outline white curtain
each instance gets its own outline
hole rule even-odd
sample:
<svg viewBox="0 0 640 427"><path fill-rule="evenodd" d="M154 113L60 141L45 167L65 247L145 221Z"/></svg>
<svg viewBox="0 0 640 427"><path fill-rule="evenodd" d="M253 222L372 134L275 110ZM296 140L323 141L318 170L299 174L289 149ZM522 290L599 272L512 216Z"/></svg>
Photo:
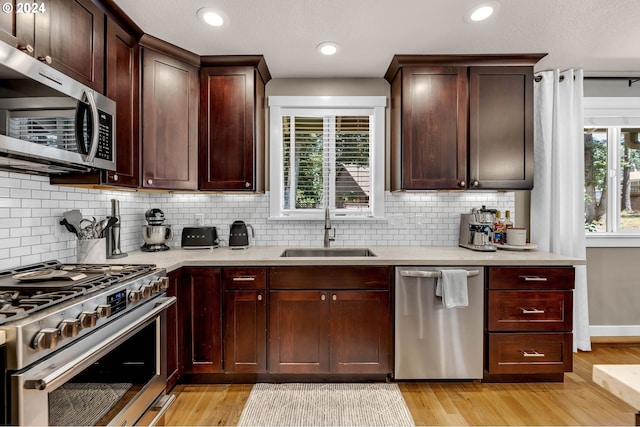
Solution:
<svg viewBox="0 0 640 427"><path fill-rule="evenodd" d="M540 250L583 259L586 259L586 245L584 223L584 170L583 103L583 70L554 70L537 73L542 79L534 84L534 156L535 160L534 188L531 194L531 241L537 244ZM591 350L589 326L586 266L576 266L574 301L574 350Z"/></svg>

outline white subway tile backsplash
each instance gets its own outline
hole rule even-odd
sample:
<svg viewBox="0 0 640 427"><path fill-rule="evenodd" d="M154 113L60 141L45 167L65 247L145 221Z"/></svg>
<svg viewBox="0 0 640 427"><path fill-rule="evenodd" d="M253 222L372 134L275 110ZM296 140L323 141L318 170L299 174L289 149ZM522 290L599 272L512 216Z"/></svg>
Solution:
<svg viewBox="0 0 640 427"><path fill-rule="evenodd" d="M269 194L198 194L121 192L49 185L49 178L0 172L0 269L53 259L75 263L76 238L59 223L65 210L80 209L84 216L100 218L110 215L112 198L120 200L121 218L121 245L125 252L138 250L142 243L141 233L145 210L155 207L162 209L174 232L169 246L179 246L183 227L194 225L196 213L204 216L203 225L216 225L221 240L226 244L230 223L239 218L253 226L256 232L253 245L318 246L322 244L323 234L322 221L301 221L269 220ZM459 214L484 204L501 210L511 209L514 218L514 193L492 192L445 192L391 193L387 192L385 196L387 219L370 221L336 219L331 222L336 229L335 246L398 245L432 245L437 246L456 245L458 238Z"/></svg>

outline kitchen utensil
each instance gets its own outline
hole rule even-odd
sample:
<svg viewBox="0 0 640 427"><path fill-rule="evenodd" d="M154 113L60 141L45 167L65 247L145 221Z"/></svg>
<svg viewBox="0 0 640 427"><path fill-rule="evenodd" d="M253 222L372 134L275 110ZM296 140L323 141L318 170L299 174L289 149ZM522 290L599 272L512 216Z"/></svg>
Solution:
<svg viewBox="0 0 640 427"><path fill-rule="evenodd" d="M46 269L42 270L34 271L17 274L12 276L15 279L22 281L31 281L50 280L59 279L78 280L87 277L86 274L66 271L54 269Z"/></svg>
<svg viewBox="0 0 640 427"><path fill-rule="evenodd" d="M80 222L80 226L79 239L93 239L97 238L96 231L96 220L93 216L92 219L83 218Z"/></svg>
<svg viewBox="0 0 640 427"><path fill-rule="evenodd" d="M66 229L71 232L77 236L78 236L78 230L75 228L70 224L69 224L65 218L63 218L60 222L61 225L65 226Z"/></svg>
<svg viewBox="0 0 640 427"><path fill-rule="evenodd" d="M251 228L252 232L252 237L255 237L255 233L253 227L247 224L241 220L237 220L233 222L230 228L229 241L229 247L232 249L243 249L249 247L249 241L248 228Z"/></svg>
<svg viewBox="0 0 640 427"><path fill-rule="evenodd" d="M77 231L81 230L80 229L80 222L82 221L83 217L80 211L80 210L75 209L73 210L67 211L63 213L63 216L67 223Z"/></svg>

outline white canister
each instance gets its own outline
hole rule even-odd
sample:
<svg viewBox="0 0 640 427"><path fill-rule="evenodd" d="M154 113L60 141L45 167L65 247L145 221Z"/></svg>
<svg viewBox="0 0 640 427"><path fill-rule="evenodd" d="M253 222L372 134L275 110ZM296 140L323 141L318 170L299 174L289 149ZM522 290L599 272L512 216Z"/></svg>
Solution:
<svg viewBox="0 0 640 427"><path fill-rule="evenodd" d="M513 246L525 246L526 242L527 228L508 228L507 233L506 244Z"/></svg>
<svg viewBox="0 0 640 427"><path fill-rule="evenodd" d="M82 239L77 241L77 263L101 264L106 262L106 238L101 238L97 239Z"/></svg>

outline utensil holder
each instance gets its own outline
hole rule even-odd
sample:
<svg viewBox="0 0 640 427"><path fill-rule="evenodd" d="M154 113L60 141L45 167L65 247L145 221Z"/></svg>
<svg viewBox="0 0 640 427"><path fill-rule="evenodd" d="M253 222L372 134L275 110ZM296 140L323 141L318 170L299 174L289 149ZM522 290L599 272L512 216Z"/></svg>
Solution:
<svg viewBox="0 0 640 427"><path fill-rule="evenodd" d="M106 238L100 238L98 239L83 239L77 241L77 262L82 263L97 264L106 262Z"/></svg>

